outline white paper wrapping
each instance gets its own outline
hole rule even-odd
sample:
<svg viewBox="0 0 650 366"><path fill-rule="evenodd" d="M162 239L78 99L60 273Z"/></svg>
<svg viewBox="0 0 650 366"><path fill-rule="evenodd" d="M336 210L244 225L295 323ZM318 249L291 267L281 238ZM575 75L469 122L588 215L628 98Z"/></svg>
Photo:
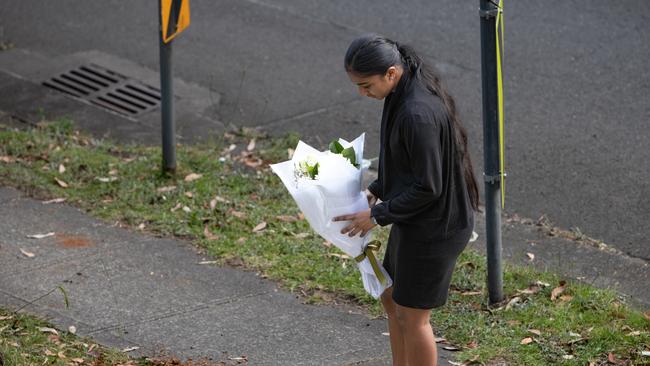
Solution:
<svg viewBox="0 0 650 366"><path fill-rule="evenodd" d="M291 160L277 164L271 165L272 170L278 175L309 223L313 230L321 236L335 245L350 257L354 258L361 254L371 238L372 232L363 237L358 236L352 237L340 233L341 229L346 226L349 222L333 222L332 218L341 215L355 213L369 208L366 197L362 190L362 170L356 168L339 154L333 154L328 151L320 152L300 140ZM381 264L378 265L385 278L383 285L376 276L368 258L358 264L365 290L374 298L378 298L386 288L392 286L392 281ZM309 157L319 163L319 173L315 180L307 178L295 178L295 166ZM353 145L356 155L356 162L362 163L365 134L362 134L351 143L341 139L339 141L345 149Z"/></svg>

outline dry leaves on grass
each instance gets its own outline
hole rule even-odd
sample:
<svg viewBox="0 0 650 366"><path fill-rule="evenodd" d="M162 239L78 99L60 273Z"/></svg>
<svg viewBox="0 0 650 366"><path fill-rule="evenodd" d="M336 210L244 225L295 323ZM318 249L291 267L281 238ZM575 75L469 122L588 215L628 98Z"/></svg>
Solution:
<svg viewBox="0 0 650 366"><path fill-rule="evenodd" d="M529 259L529 261L533 261L535 258L535 254L529 252L527 253L526 254Z"/></svg>
<svg viewBox="0 0 650 366"><path fill-rule="evenodd" d="M247 147L247 151L249 151L249 152L255 149L256 145L256 141L255 139L251 139Z"/></svg>
<svg viewBox="0 0 650 366"><path fill-rule="evenodd" d="M65 173L66 169L64 165L63 164L59 164L58 168L58 172L61 174Z"/></svg>
<svg viewBox="0 0 650 366"><path fill-rule="evenodd" d="M262 221L251 230L254 232L259 232L265 229L266 229L267 225L268 224L264 221Z"/></svg>
<svg viewBox="0 0 650 366"><path fill-rule="evenodd" d="M520 342L521 345L526 345L530 344L534 342L534 339L530 337L523 338Z"/></svg>
<svg viewBox="0 0 650 366"><path fill-rule="evenodd" d="M15 163L17 159L11 156L0 156L0 162L9 163Z"/></svg>
<svg viewBox="0 0 650 366"><path fill-rule="evenodd" d="M278 219L279 221L286 222L295 222L299 220L300 219L296 216L286 215L279 215L274 218Z"/></svg>
<svg viewBox="0 0 650 366"><path fill-rule="evenodd" d="M192 173L190 174L188 174L184 179L185 182L191 182L199 179L203 177L203 175L202 174Z"/></svg>
<svg viewBox="0 0 650 366"><path fill-rule="evenodd" d="M69 186L66 182L56 177L54 177L55 182L61 187L64 188L68 188Z"/></svg>
<svg viewBox="0 0 650 366"><path fill-rule="evenodd" d="M209 240L217 240L220 238L219 235L216 235L211 232L208 227L209 226L205 226L204 229L204 236Z"/></svg>
<svg viewBox="0 0 650 366"><path fill-rule="evenodd" d="M559 282L559 286L553 289L551 293L551 300L554 301L565 291L566 287L565 288L566 282L562 280L562 281Z"/></svg>
<svg viewBox="0 0 650 366"><path fill-rule="evenodd" d="M176 190L177 187L175 186L164 186L166 187L161 187L157 189L158 194L159 193L163 193L170 192Z"/></svg>

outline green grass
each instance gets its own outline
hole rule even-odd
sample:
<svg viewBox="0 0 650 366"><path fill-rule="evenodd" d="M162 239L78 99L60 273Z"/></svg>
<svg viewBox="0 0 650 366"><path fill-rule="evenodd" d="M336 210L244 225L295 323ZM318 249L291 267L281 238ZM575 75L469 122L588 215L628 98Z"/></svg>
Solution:
<svg viewBox="0 0 650 366"><path fill-rule="evenodd" d="M248 144L251 135L226 135L209 143L193 146L178 146L178 170L175 175L161 174L160 148L116 145L105 141L97 141L74 132L70 121L58 121L34 130L21 132L7 129L0 131L0 156L11 162L0 163L0 183L15 186L37 197L48 198L62 197L98 217L113 221L118 220L138 230L187 238L203 248L222 263L257 271L280 282L288 289L304 295L307 303L348 302L364 307L373 316L381 314L381 306L365 293L354 261L335 256L341 251L324 244L324 240L313 234L305 220L288 221L286 216L298 217L299 211L277 177L272 174L267 164L287 159L287 149L295 147L298 137L290 135L282 139L265 139L259 136L254 151L243 155L238 152ZM460 348L459 360L475 359L485 363L501 360L513 365L543 365L554 364L581 365L606 362L609 353L629 364L648 364L648 358L639 354L650 347L650 322L644 314L627 306L615 293L570 281L565 285L564 298L551 301L551 292L562 279L552 273L540 273L526 267L505 266L505 279L507 299L519 296L520 301L507 308L491 308L487 306L485 282L485 258L468 249L461 257L455 273L448 305L432 313L432 323L437 334ZM538 281L551 285L531 294L517 293ZM201 178L188 182L183 179L191 173L202 174ZM253 228L264 221L266 228L254 233ZM378 230L378 235L385 243L387 230ZM524 345L519 343L529 336L534 342ZM259 159L265 163L253 169L245 164L256 165ZM55 178L67 184L67 188L60 187ZM231 143L240 148L228 153ZM59 165L65 166L65 172L59 172ZM531 333L530 329L539 331L539 335ZM467 294L479 290L479 295Z"/></svg>
<svg viewBox="0 0 650 366"><path fill-rule="evenodd" d="M61 365L90 364L101 360L107 365L115 365L128 362L129 358L126 354L97 345L94 341L82 338L66 331L59 331L55 334L50 324L35 317L24 314L17 314L0 308L0 364L7 366L40 365ZM142 365L146 365L143 360Z"/></svg>

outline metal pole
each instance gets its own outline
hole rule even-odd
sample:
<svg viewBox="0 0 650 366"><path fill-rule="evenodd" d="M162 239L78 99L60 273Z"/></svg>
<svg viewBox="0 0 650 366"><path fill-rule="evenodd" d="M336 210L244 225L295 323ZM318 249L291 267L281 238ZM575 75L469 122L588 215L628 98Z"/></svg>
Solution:
<svg viewBox="0 0 650 366"><path fill-rule="evenodd" d="M499 159L498 106L496 48L496 19L497 7L488 0L480 0L481 60L482 82L483 118L484 152L484 173L485 185L487 261L488 269L488 289L490 303L496 303L504 300L503 289L501 227L501 208L500 203L501 189Z"/></svg>
<svg viewBox="0 0 650 366"><path fill-rule="evenodd" d="M167 43L163 42L162 27L161 2L158 0L159 6L160 31L159 29L160 59L161 99L162 131L162 147L163 163L162 167L164 172L174 173L176 169L176 152L174 111L173 88L172 47L173 39Z"/></svg>

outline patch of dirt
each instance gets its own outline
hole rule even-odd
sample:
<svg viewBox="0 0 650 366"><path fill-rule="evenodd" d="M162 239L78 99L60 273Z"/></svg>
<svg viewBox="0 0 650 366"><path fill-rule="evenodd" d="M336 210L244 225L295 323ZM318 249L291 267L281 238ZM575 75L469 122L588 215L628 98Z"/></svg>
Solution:
<svg viewBox="0 0 650 366"><path fill-rule="evenodd" d="M58 240L60 246L64 248L71 249L83 248L95 246L94 242L87 238L82 236L76 236L64 234L56 233L56 237Z"/></svg>

